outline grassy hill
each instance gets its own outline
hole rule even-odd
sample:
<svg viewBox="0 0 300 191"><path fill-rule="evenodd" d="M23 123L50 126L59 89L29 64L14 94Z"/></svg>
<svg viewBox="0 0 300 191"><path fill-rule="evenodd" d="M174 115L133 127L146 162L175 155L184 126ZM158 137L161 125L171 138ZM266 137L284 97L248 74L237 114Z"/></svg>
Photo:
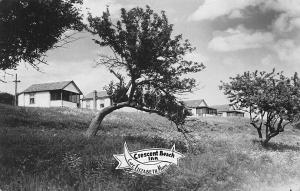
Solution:
<svg viewBox="0 0 300 191"><path fill-rule="evenodd" d="M216 190L229 191L236 190L267 191L300 190L300 130L290 127L280 136L273 139L268 147L262 147L256 140L256 132L248 123L247 119L214 117L200 118L190 118L186 125L191 132L189 137L192 142L192 149L187 149L187 144L182 134L176 131L175 126L165 119L156 115L139 112L130 113L122 112L115 112L107 116L97 137L87 140L82 135L95 113L91 111L85 110L62 108L25 108L0 105L0 190L7 190L160 190ZM186 157L180 161L178 167L172 166L166 173L152 177L147 177L129 173L122 170L115 170L117 163L112 154L122 153L124 141L128 144L129 150L134 150L155 147L162 147L169 148L175 143L177 149L183 153Z"/></svg>

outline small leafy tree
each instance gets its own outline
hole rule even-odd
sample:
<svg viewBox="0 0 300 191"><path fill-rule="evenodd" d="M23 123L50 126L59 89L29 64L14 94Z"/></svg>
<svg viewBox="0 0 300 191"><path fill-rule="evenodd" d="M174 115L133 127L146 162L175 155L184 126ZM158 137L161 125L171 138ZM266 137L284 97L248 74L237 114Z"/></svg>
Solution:
<svg viewBox="0 0 300 191"><path fill-rule="evenodd" d="M276 73L274 68L273 71L269 73L264 71L260 72L256 71L251 73L249 71L235 77L231 77L229 83L222 82L221 88L228 97L231 103L235 108L247 111L250 115L250 123L257 131L259 137L263 143L268 143L270 139L276 136L280 133L283 132L286 125L299 119L300 105L300 82L297 73L290 78L284 76L282 72ZM263 141L263 134L262 130L265 126L265 138Z"/></svg>
<svg viewBox="0 0 300 191"><path fill-rule="evenodd" d="M13 105L14 103L14 96L8 93L4 92L0 92L0 103L3 104Z"/></svg>
<svg viewBox="0 0 300 191"><path fill-rule="evenodd" d="M83 30L83 25L81 22L82 16L76 5L82 3L81 0L0 0L0 70L15 69L21 61L31 64L34 68L38 69L37 63L45 63L44 59L45 52L57 46L61 46L74 40L73 35L62 35L68 30ZM60 45L56 44L61 41Z"/></svg>
<svg viewBox="0 0 300 191"><path fill-rule="evenodd" d="M176 124L180 131L184 131L180 125L184 123L184 119L188 113L183 103L177 100L176 94L190 92L196 85L195 79L182 77L186 74L198 72L204 68L204 64L185 60L184 55L194 50L188 40L182 40L182 35L172 36L173 25L169 23L164 11L159 14L155 13L147 5L146 9L138 8L134 8L128 11L121 9L121 18L113 23L108 10L100 17L95 17L89 16L90 31L99 38L93 41L101 47L106 47L110 48L113 56L101 55L98 63L107 67L110 72L116 76L119 82L112 82L105 88L113 101L113 105L100 111L92 121L86 133L87 137L94 136L97 132L104 117L108 114L117 109L124 107L130 107L147 112L156 113L167 118Z"/></svg>

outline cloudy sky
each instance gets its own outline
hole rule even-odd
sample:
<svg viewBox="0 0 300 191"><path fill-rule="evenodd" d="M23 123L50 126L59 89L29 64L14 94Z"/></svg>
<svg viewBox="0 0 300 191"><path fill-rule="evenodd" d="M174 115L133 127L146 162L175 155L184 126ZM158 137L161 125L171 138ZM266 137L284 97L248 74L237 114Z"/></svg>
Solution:
<svg viewBox="0 0 300 191"><path fill-rule="evenodd" d="M165 10L170 22L174 24L174 34L181 34L192 42L197 49L193 54L187 55L187 59L205 63L206 69L191 76L197 79L200 85L197 91L191 94L187 94L182 98L189 99L205 99L209 105L228 103L227 99L218 88L220 81L227 81L229 77L245 71L264 70L271 71L274 67L278 70L283 70L288 76L300 70L300 0L294 0L172 0L84 0L84 12L88 11L95 15L100 15L108 4L113 17L117 18L121 7L129 8L148 5L156 11ZM67 80L74 80L85 95L94 89L100 90L114 77L104 68L95 66L96 55L105 52L94 44L91 40L91 36L86 33L79 34L81 39L63 48L53 50L48 52L48 65L41 66L41 73L23 63L17 70L9 73L17 72L21 81L18 86L20 91L35 83L40 83ZM0 91L14 92L14 87L12 82L13 78L6 75L7 84L0 83Z"/></svg>

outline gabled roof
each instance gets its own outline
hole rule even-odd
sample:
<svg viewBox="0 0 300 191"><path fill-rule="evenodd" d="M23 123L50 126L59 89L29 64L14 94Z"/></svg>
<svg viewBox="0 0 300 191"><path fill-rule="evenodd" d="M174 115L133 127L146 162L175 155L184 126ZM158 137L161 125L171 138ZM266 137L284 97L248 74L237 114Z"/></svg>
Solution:
<svg viewBox="0 0 300 191"><path fill-rule="evenodd" d="M97 98L104 98L109 97L109 96L106 91L97 91ZM86 95L82 98L82 100L86 100L93 99L94 95L94 91L92 92L91 92Z"/></svg>
<svg viewBox="0 0 300 191"><path fill-rule="evenodd" d="M208 107L207 103L203 100L205 99L200 99L198 100L190 100L184 101L184 104L188 107L194 108L199 107Z"/></svg>
<svg viewBox="0 0 300 191"><path fill-rule="evenodd" d="M216 108L218 112L219 111L227 111L232 110L230 106L227 104L223 104L225 105L213 105L212 107Z"/></svg>
<svg viewBox="0 0 300 191"><path fill-rule="evenodd" d="M73 82L75 81L62 81L60 82L45 83L39 84L34 84L29 87L22 92L23 93L40 92L44 91L57 90L61 90L63 89L71 83L73 83L73 84L80 93L81 95L82 93L75 83Z"/></svg>
<svg viewBox="0 0 300 191"><path fill-rule="evenodd" d="M235 112L244 113L243 111L237 110L233 108L233 107L228 104L223 104L225 105L217 105L211 106L215 108L216 108L218 112Z"/></svg>

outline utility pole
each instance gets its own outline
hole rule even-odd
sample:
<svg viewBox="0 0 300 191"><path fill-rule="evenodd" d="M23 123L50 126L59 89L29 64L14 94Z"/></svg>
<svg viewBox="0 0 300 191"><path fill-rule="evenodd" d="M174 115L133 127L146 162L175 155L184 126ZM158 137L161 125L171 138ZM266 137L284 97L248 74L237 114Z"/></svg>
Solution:
<svg viewBox="0 0 300 191"><path fill-rule="evenodd" d="M17 106L17 98L18 100L17 93L17 84L21 82L19 79L18 81L17 74L15 74L15 80L13 81L15 84L15 98L14 105Z"/></svg>

